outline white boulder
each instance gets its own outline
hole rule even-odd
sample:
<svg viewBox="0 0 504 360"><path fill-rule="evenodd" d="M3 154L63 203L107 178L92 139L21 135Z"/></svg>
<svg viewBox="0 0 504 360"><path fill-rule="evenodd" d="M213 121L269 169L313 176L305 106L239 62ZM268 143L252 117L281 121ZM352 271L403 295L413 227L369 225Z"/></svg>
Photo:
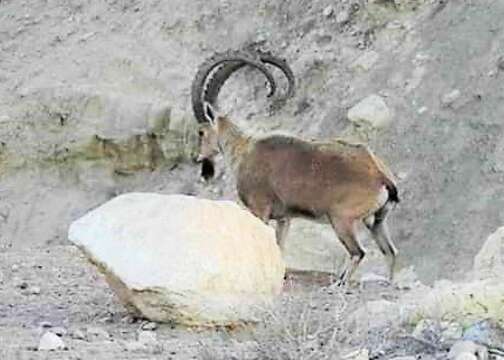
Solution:
<svg viewBox="0 0 504 360"><path fill-rule="evenodd" d="M129 193L117 197L85 215L70 226L69 239L83 250L87 257L104 273L109 284L127 308L153 321L171 321L191 325L227 325L254 320L256 311L267 305L281 291L285 267L275 240L274 231L249 212L231 201L211 201L183 195L163 195L148 193Z"/></svg>
<svg viewBox="0 0 504 360"><path fill-rule="evenodd" d="M66 347L62 339L58 336L52 332L46 332L40 339L38 347L39 352L40 351L47 351L64 350Z"/></svg>
<svg viewBox="0 0 504 360"><path fill-rule="evenodd" d="M349 120L358 125L370 125L375 128L382 128L387 126L392 121L392 113L382 97L376 94L372 94L362 100L355 105L348 111L347 116Z"/></svg>

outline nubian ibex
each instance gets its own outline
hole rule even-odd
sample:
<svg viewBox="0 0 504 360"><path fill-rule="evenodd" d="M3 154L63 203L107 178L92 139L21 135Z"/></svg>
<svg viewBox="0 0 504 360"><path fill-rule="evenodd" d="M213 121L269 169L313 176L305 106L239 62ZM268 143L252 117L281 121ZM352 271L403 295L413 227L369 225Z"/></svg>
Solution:
<svg viewBox="0 0 504 360"><path fill-rule="evenodd" d="M357 226L363 222L369 229L380 250L388 260L390 282L393 278L397 251L390 237L386 220L393 203L399 202L398 192L394 176L381 160L365 145L338 140L324 142L306 141L292 136L274 135L258 138L246 134L226 116L217 111L215 101L218 95L212 89L220 89L236 63L223 61L221 57L218 62L222 65L210 81L211 91L202 87L193 92L193 104L204 113L194 111L197 121L205 124L200 132L200 159L211 159L220 150L235 175L238 195L243 204L256 216L266 223L276 219L276 235L279 246L283 248L291 218L302 217L318 221L328 220L340 240L350 255L350 261L339 277L339 284L345 284L352 276L365 254L357 238Z"/></svg>

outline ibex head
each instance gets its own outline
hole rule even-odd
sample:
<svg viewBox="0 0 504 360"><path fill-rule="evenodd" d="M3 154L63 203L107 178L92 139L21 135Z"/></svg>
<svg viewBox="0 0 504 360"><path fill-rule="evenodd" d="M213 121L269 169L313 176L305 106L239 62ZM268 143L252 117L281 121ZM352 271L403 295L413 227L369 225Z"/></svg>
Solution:
<svg viewBox="0 0 504 360"><path fill-rule="evenodd" d="M203 108L205 118L207 122L200 125L198 132L198 153L196 161L202 163L201 174L202 178L207 181L215 175L215 161L216 157L219 153L218 130L218 124L220 119L227 118L224 114L219 113L210 103L204 101Z"/></svg>
<svg viewBox="0 0 504 360"><path fill-rule="evenodd" d="M204 62L199 69L192 84L191 94L193 111L196 119L200 125L198 130L199 140L199 152L196 160L202 163L201 175L205 181L211 179L215 173L215 158L219 151L216 130L211 124L210 115L217 116L216 106L218 94L225 82L233 73L246 65L254 67L261 71L267 79L270 86L269 97L276 91L276 84L270 72L265 64L273 65L282 71L290 84L284 99L294 96L294 88L295 82L293 72L284 60L274 56L269 53L247 47L244 51L230 51L216 54Z"/></svg>
<svg viewBox="0 0 504 360"><path fill-rule="evenodd" d="M215 176L215 157L218 155L219 151L216 133L210 124L203 124L199 126L198 135L198 154L196 158L196 162L201 163L201 176L206 182Z"/></svg>

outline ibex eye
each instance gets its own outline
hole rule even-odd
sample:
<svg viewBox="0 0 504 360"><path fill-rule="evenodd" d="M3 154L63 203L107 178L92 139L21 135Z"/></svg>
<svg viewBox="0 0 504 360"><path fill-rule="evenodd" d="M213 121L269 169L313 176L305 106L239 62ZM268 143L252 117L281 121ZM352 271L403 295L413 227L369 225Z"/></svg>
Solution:
<svg viewBox="0 0 504 360"><path fill-rule="evenodd" d="M200 130L199 129L198 134L201 138L202 137L204 136L204 131Z"/></svg>

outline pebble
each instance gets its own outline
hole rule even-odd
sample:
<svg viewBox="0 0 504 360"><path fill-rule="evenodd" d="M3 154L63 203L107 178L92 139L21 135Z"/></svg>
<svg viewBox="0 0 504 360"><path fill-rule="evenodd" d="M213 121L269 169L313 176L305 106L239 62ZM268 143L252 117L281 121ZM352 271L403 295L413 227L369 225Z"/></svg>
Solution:
<svg viewBox="0 0 504 360"><path fill-rule="evenodd" d="M348 11L342 11L338 13L336 17L336 22L339 24L343 24L347 23L350 19L350 15Z"/></svg>
<svg viewBox="0 0 504 360"><path fill-rule="evenodd" d="M422 107L418 109L418 114L423 114L429 109L425 106Z"/></svg>
<svg viewBox="0 0 504 360"><path fill-rule="evenodd" d="M40 287L35 286L28 288L28 294L34 295L38 295L42 292L41 291Z"/></svg>
<svg viewBox="0 0 504 360"><path fill-rule="evenodd" d="M141 329L143 330L152 331L156 330L158 326L157 323L153 322L146 322L142 324Z"/></svg>
<svg viewBox="0 0 504 360"><path fill-rule="evenodd" d="M359 349L354 351L353 351L342 356L343 359L348 360L368 360L369 358L369 351L366 349Z"/></svg>
<svg viewBox="0 0 504 360"><path fill-rule="evenodd" d="M331 17L334 13L334 8L330 5L326 7L323 11L323 16L327 18Z"/></svg>
<svg viewBox="0 0 504 360"><path fill-rule="evenodd" d="M448 323L442 324L443 329L441 335L443 340L457 340L461 338L462 337L463 329L462 325L454 322L455 323Z"/></svg>
<svg viewBox="0 0 504 360"><path fill-rule="evenodd" d="M479 360L488 359L488 351L486 347L477 344L471 341L457 341L451 348L448 354L448 359L453 360Z"/></svg>
<svg viewBox="0 0 504 360"><path fill-rule="evenodd" d="M81 330L77 329L71 333L71 337L74 339L79 340L84 340L86 339L85 335Z"/></svg>
<svg viewBox="0 0 504 360"><path fill-rule="evenodd" d="M362 288L366 288L370 286L376 286L376 285L380 286L389 284L389 282L387 278L383 276L373 273L366 273L361 277L360 282L361 289Z"/></svg>
<svg viewBox="0 0 504 360"><path fill-rule="evenodd" d="M17 272L19 269L19 265L15 264L14 263L11 267L11 271L13 272Z"/></svg>
<svg viewBox="0 0 504 360"><path fill-rule="evenodd" d="M58 336L52 332L48 331L41 338L39 342L38 349L40 351L45 351L64 350L66 347L62 339Z"/></svg>
<svg viewBox="0 0 504 360"><path fill-rule="evenodd" d="M455 102L460 96L461 94L460 90L456 89L455 89L451 91L442 96L441 103L442 101L443 106L449 106Z"/></svg>

